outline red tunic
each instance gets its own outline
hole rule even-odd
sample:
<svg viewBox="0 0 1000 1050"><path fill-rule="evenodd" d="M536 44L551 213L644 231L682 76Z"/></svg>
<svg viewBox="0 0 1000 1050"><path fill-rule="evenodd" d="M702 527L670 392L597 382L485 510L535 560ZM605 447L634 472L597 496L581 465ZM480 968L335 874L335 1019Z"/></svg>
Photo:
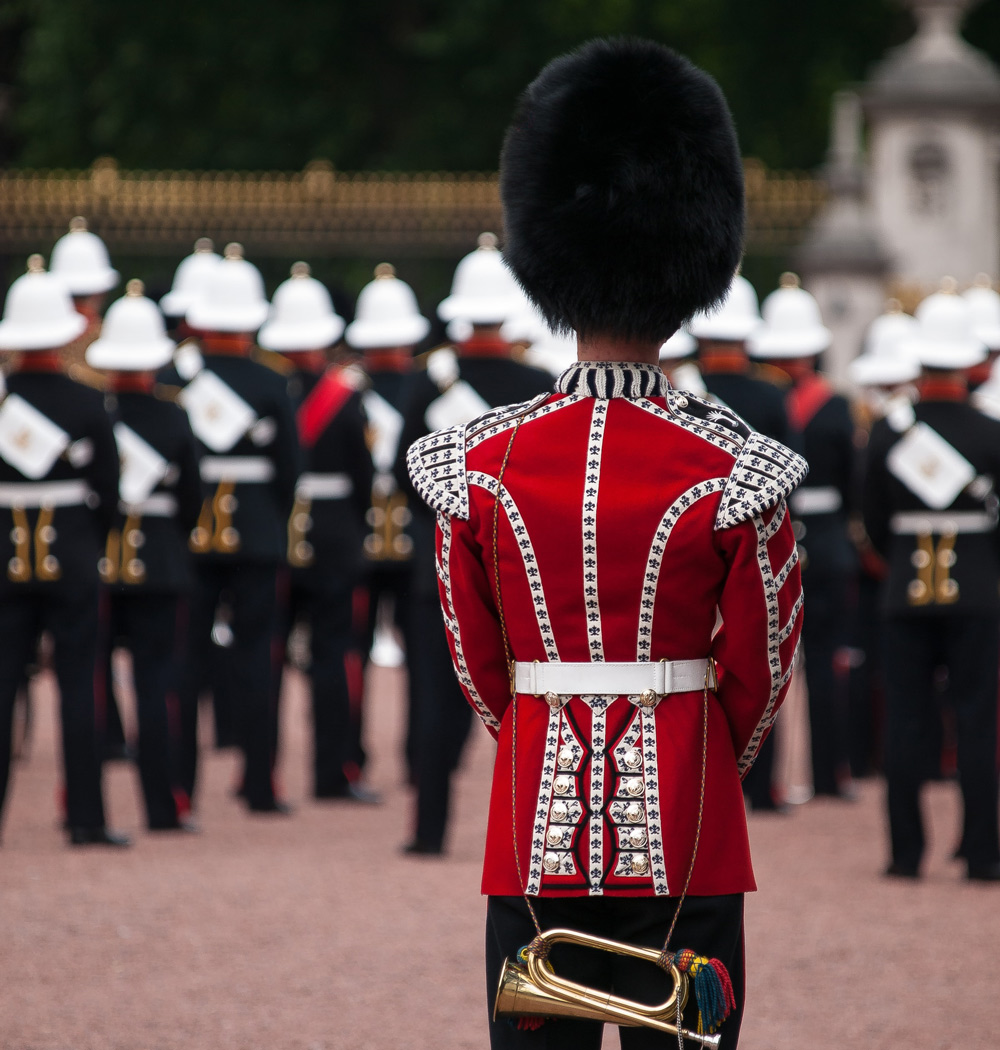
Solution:
<svg viewBox="0 0 1000 1050"><path fill-rule="evenodd" d="M755 889L740 780L749 768L786 692L800 628L802 600L795 545L783 498L806 476L805 462L780 444L753 431L732 411L672 389L660 369L645 365L578 364L561 375L555 393L493 411L471 423L429 435L411 447L407 461L417 491L438 513L437 556L442 606L457 675L472 706L498 741L487 838L482 892L500 895L676 895L682 891L694 848L702 764L702 691L668 694L651 710L628 694L517 698L516 790L518 857L513 848L511 692L496 598L493 525L498 473L518 418L521 422L503 478L497 547L503 606L512 652L516 661L633 662L716 658L720 685L710 697L703 829L689 892L703 896Z"/></svg>

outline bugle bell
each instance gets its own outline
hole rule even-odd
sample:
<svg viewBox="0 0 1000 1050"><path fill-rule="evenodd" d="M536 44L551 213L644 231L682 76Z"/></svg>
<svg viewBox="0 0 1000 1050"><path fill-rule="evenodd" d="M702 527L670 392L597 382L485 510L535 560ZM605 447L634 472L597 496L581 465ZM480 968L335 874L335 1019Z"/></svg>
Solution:
<svg viewBox="0 0 1000 1050"><path fill-rule="evenodd" d="M494 1018L531 1016L553 1018L581 1018L622 1025L647 1027L677 1035L677 1022L687 1000L689 980L674 965L669 968L674 990L664 1002L657 1004L643 1004L560 977L543 954L525 952L524 962L504 961L494 1009ZM573 930L554 929L545 932L538 938L547 948L557 943L573 944L637 958L657 964L661 953L656 949L632 945ZM710 1048L718 1048L721 1036L717 1034L705 1034L681 1029L682 1038Z"/></svg>

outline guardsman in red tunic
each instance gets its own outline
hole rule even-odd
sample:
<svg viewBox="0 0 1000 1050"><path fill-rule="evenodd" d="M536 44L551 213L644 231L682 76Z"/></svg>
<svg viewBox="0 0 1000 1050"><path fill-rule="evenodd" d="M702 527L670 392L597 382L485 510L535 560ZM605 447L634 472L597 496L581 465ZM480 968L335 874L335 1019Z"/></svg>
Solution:
<svg viewBox="0 0 1000 1050"><path fill-rule="evenodd" d="M546 928L566 927L661 950L689 948L722 961L732 975L736 1010L722 1026L722 1047L737 1045L743 994L743 894L754 887L741 785L786 693L801 620L800 572L785 498L806 473L805 461L719 405L673 389L657 364L660 346L693 312L722 298L740 259L744 211L740 155L725 101L713 81L678 55L650 41L596 41L551 63L524 93L506 139L500 166L507 264L555 329L577 330L579 360L558 378L554 391L429 435L411 446L408 463L416 489L437 513L437 558L441 600L455 668L468 700L498 742L484 866L489 987L496 988L501 965ZM662 975L649 962L557 946L551 959L560 975L641 1002L662 997ZM493 1047L599 1047L601 1022L575 1019L546 1020L540 1032L493 1020ZM674 1046L678 1037L648 1028L621 1028L624 1048ZM694 1002L683 1011L686 1030L698 1025Z"/></svg>

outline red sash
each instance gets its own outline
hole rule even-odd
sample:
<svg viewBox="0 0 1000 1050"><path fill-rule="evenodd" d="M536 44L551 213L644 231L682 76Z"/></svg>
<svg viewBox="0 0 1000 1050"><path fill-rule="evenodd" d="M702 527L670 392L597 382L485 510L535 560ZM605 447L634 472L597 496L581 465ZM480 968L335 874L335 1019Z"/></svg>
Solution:
<svg viewBox="0 0 1000 1050"><path fill-rule="evenodd" d="M827 381L817 374L813 373L807 376L790 390L786 396L786 405L790 423L794 430L801 433L824 405L832 398L834 391Z"/></svg>
<svg viewBox="0 0 1000 1050"><path fill-rule="evenodd" d="M326 371L300 406L297 413L297 422L301 444L306 448L312 448L321 435L354 391L353 387L344 380L340 373L340 369L334 367Z"/></svg>

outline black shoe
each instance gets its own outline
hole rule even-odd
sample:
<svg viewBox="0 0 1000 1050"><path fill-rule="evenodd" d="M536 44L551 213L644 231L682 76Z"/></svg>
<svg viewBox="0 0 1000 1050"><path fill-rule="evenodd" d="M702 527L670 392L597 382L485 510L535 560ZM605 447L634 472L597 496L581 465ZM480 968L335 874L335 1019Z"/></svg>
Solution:
<svg viewBox="0 0 1000 1050"><path fill-rule="evenodd" d="M1000 882L1000 863L995 863L969 865L967 873L967 879L971 881L990 882Z"/></svg>
<svg viewBox="0 0 1000 1050"><path fill-rule="evenodd" d="M290 815L293 811L293 807L288 803L282 800L277 799L273 799L268 802L261 804L248 803L248 809L254 813L267 813L284 816Z"/></svg>
<svg viewBox="0 0 1000 1050"><path fill-rule="evenodd" d="M439 856L444 854L444 850L441 844L435 845L418 840L415 840L403 847L402 853L410 855Z"/></svg>
<svg viewBox="0 0 1000 1050"><path fill-rule="evenodd" d="M346 787L332 791L317 791L314 797L318 800L339 800L364 804L375 805L380 804L382 800L379 793L357 782L350 782Z"/></svg>
<svg viewBox="0 0 1000 1050"><path fill-rule="evenodd" d="M179 819L174 823L149 825L148 830L155 833L164 832L178 832L190 834L196 834L200 833L201 829L197 822L187 817Z"/></svg>
<svg viewBox="0 0 1000 1050"><path fill-rule="evenodd" d="M74 846L95 845L123 848L131 846L131 840L127 835L109 830L105 827L73 827L69 829L69 843Z"/></svg>
<svg viewBox="0 0 1000 1050"><path fill-rule="evenodd" d="M918 867L905 865L894 862L888 866L884 873L885 877L892 878L915 880L920 878Z"/></svg>

